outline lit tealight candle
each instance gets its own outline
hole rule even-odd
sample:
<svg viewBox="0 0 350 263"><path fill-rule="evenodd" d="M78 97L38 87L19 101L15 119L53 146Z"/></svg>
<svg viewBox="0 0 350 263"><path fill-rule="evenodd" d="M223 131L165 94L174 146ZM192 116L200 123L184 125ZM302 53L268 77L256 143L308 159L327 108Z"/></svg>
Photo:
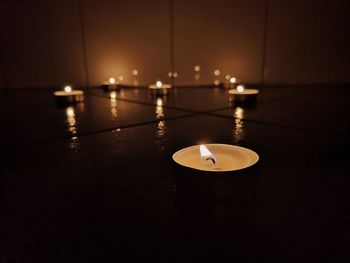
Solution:
<svg viewBox="0 0 350 263"><path fill-rule="evenodd" d="M112 85L116 83L114 82L116 82L114 77L110 77L108 81L110 85L111 84Z"/></svg>
<svg viewBox="0 0 350 263"><path fill-rule="evenodd" d="M149 85L149 89L153 95L167 95L169 94L171 89L171 85L169 84L164 84L160 81L157 81L156 84L153 84Z"/></svg>
<svg viewBox="0 0 350 263"><path fill-rule="evenodd" d="M109 77L107 81L105 81L103 85L103 89L106 91L115 90L118 88L116 79L113 77Z"/></svg>
<svg viewBox="0 0 350 263"><path fill-rule="evenodd" d="M235 102L244 103L242 102L252 103L256 102L257 96L259 92L259 90L257 89L247 89L242 85L238 85L236 89L231 89L227 92L231 95L232 95L232 101Z"/></svg>
<svg viewBox="0 0 350 263"><path fill-rule="evenodd" d="M224 144L208 144L206 145L197 145L188 147L180 150L173 154L172 158L178 166L180 168L185 171L215 173L230 173L239 171L250 167L257 163L259 159L258 154L249 149L237 146Z"/></svg>
<svg viewBox="0 0 350 263"><path fill-rule="evenodd" d="M235 77L231 77L230 79L230 83L233 84L237 83L236 82L236 78Z"/></svg>
<svg viewBox="0 0 350 263"><path fill-rule="evenodd" d="M64 86L63 90L59 91L55 91L54 94L55 97L57 102L60 103L73 103L80 102L84 100L84 92L81 90L73 90L72 87L73 86L67 85L65 86Z"/></svg>
<svg viewBox="0 0 350 263"><path fill-rule="evenodd" d="M237 80L236 78L229 75L226 75L226 81L224 85L224 88L228 89L232 89L236 87L238 85Z"/></svg>
<svg viewBox="0 0 350 263"><path fill-rule="evenodd" d="M67 93L70 93L72 91L72 87L69 85L68 85L64 87L64 91Z"/></svg>

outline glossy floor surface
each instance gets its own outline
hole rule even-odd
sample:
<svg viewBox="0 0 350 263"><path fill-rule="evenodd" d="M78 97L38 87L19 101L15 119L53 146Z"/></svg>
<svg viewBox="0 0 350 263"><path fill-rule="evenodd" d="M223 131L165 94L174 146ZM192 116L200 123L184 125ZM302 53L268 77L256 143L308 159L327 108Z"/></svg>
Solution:
<svg viewBox="0 0 350 263"><path fill-rule="evenodd" d="M350 262L350 102L350 87L262 87L256 106L234 105L225 91L218 88L177 88L169 97L153 97L144 89L125 89L115 93L116 99L111 99L109 94L97 89L87 92L85 102L70 106L57 106L50 91L27 91L1 92L0 133L0 262L133 262L286 262ZM244 179L236 177L185 178L175 173L171 156L177 150L197 143L226 143L247 147L260 154L260 162Z"/></svg>

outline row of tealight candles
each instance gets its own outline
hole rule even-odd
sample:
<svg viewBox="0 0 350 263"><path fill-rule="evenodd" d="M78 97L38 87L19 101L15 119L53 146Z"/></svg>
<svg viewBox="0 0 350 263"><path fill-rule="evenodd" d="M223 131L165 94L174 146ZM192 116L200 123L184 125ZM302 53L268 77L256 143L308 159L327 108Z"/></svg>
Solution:
<svg viewBox="0 0 350 263"><path fill-rule="evenodd" d="M236 173L252 166L258 162L259 158L258 154L251 150L246 148L233 145L223 144L207 144L205 145L195 145L177 151L172 157L179 172L186 174L190 172L210 174L214 175L218 173L225 174L232 173ZM233 101L240 102L251 102L256 101L259 90L255 89L247 89L242 85L237 83L236 78L230 77L228 84L223 86L228 89L228 94L233 95ZM54 94L58 101L70 103L79 102L84 100L84 92L81 90L73 90L71 86L69 85L64 87L63 91L56 91ZM148 87L152 95L168 95L173 87L169 84L164 84L160 81L158 81L154 84L152 84ZM112 76L104 86L108 90L114 90L118 88L115 80Z"/></svg>

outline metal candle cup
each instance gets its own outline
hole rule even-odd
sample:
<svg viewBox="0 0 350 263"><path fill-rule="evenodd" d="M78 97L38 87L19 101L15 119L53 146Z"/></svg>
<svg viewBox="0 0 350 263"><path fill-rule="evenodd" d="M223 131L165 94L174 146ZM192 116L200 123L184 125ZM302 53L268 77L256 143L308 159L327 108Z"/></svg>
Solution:
<svg viewBox="0 0 350 263"><path fill-rule="evenodd" d="M175 163L175 169L178 186L183 189L191 189L185 191L198 191L202 193L220 195L235 194L242 193L244 188L251 187L254 182L255 185L255 164L259 161L259 156L252 150L242 147L224 144L206 144L209 153L201 155L200 145L191 146L180 150L174 153L172 157Z"/></svg>
<svg viewBox="0 0 350 263"><path fill-rule="evenodd" d="M116 90L120 87L119 86L116 81L114 77L111 77L107 80L109 81L104 82L103 86L102 86L105 91L111 91Z"/></svg>
<svg viewBox="0 0 350 263"><path fill-rule="evenodd" d="M258 89L245 89L242 85L238 85L236 89L231 89L227 92L232 96L232 100L233 102L242 103L255 103L257 100L257 98L259 91Z"/></svg>
<svg viewBox="0 0 350 263"><path fill-rule="evenodd" d="M159 81L156 82L158 83L149 85L149 89L152 95L168 95L170 93L172 86L169 84L164 84Z"/></svg>
<svg viewBox="0 0 350 263"><path fill-rule="evenodd" d="M73 89L69 86L65 86L63 91L55 91L54 93L57 103L61 104L65 104L81 102L84 100L84 92L81 90L71 90Z"/></svg>

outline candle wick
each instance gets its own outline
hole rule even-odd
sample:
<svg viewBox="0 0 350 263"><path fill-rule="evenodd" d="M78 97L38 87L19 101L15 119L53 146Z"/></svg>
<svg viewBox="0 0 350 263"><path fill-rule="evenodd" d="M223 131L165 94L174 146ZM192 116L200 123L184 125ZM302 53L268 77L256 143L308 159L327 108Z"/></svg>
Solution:
<svg viewBox="0 0 350 263"><path fill-rule="evenodd" d="M215 167L216 162L214 158L210 157L209 157L204 160L206 161L211 161L212 163L213 168L216 169L216 165Z"/></svg>

